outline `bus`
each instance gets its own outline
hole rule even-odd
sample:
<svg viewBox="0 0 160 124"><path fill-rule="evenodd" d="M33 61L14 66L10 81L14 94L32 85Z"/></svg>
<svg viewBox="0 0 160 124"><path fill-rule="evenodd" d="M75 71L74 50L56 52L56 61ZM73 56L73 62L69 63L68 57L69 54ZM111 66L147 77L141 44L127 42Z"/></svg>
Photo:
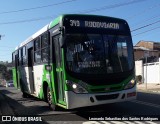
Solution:
<svg viewBox="0 0 160 124"><path fill-rule="evenodd" d="M136 85L134 67L134 59L132 39L129 26L125 20L117 18L105 16L93 15L67 14L58 17L40 30L24 41L18 46L12 54L13 66L13 79L15 87L21 89L24 98L30 95L37 97L46 101L51 109L56 110L58 106L67 109L71 109L90 106L127 101L136 99Z"/></svg>

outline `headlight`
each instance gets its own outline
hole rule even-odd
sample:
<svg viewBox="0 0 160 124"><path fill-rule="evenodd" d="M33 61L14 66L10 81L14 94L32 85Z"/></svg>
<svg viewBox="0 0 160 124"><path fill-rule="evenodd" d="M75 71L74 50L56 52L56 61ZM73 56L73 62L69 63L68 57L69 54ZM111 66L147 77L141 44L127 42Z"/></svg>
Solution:
<svg viewBox="0 0 160 124"><path fill-rule="evenodd" d="M134 86L136 83L135 79L131 79L133 80L129 80L131 81L126 85L124 89L129 89L133 87L134 87Z"/></svg>
<svg viewBox="0 0 160 124"><path fill-rule="evenodd" d="M71 87L71 90L72 88L73 92L78 93L88 93L88 92L85 88L78 84L68 80L66 80L66 84Z"/></svg>

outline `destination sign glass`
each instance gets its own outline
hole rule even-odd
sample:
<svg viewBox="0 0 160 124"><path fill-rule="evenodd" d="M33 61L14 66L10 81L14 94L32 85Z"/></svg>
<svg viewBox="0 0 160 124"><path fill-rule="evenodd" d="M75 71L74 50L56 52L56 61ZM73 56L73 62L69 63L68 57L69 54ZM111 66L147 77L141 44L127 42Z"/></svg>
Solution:
<svg viewBox="0 0 160 124"><path fill-rule="evenodd" d="M82 20L78 20L68 19L66 24L68 25L66 26L73 27L78 28L78 27L80 28L84 27L82 28L87 28L102 29L108 29L119 30L123 30L126 25L124 22L124 24L117 22L112 22L114 21L109 22L105 21L94 21Z"/></svg>

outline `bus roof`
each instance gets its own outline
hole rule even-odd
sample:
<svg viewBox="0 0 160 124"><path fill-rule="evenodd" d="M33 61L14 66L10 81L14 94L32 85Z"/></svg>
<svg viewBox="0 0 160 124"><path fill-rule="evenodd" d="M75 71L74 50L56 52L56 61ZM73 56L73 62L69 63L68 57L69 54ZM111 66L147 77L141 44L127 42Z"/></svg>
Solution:
<svg viewBox="0 0 160 124"><path fill-rule="evenodd" d="M50 29L59 23L61 19L63 16L64 15L62 15L58 17L42 28L31 36L21 43L20 45L15 48L15 50L16 50L21 47L25 45L37 37L45 32L49 29Z"/></svg>
<svg viewBox="0 0 160 124"><path fill-rule="evenodd" d="M28 43L37 37L41 34L48 30L48 28L49 24L48 24L42 28L34 34L28 38L24 41L17 47L14 49L16 50L21 47Z"/></svg>

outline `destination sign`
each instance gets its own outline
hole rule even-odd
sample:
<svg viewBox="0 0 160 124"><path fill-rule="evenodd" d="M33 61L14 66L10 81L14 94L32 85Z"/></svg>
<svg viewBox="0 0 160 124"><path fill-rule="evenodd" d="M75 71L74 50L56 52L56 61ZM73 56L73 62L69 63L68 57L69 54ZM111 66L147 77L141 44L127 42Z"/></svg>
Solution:
<svg viewBox="0 0 160 124"><path fill-rule="evenodd" d="M84 27L93 28L97 28L112 29L120 29L120 24L115 22L107 22L93 21L86 21L74 20L70 20L70 26L73 27Z"/></svg>

